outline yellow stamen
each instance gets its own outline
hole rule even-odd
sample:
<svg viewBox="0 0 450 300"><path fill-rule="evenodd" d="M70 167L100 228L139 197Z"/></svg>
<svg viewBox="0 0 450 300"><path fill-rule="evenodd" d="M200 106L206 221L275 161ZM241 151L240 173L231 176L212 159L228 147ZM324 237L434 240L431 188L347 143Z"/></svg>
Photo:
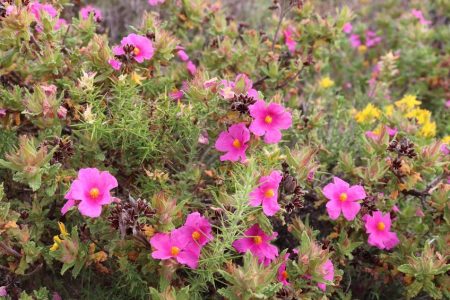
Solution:
<svg viewBox="0 0 450 300"><path fill-rule="evenodd" d="M283 271L281 274L282 278L286 280L288 278L288 274L287 271Z"/></svg>
<svg viewBox="0 0 450 300"><path fill-rule="evenodd" d="M70 234L67 231L65 226L62 222L58 222L59 229L62 236L62 237L66 237Z"/></svg>
<svg viewBox="0 0 450 300"><path fill-rule="evenodd" d="M255 236L254 238L253 236L254 243L258 245L262 243L262 237L260 236Z"/></svg>
<svg viewBox="0 0 450 300"><path fill-rule="evenodd" d="M198 231L194 231L192 234L192 238L197 241L199 238L200 240L201 235Z"/></svg>
<svg viewBox="0 0 450 300"><path fill-rule="evenodd" d="M347 200L348 196L346 193L341 193L339 196L339 200L343 202L345 202Z"/></svg>
<svg viewBox="0 0 450 300"><path fill-rule="evenodd" d="M234 140L232 145L236 148L239 149L241 146L241 141L240 143L239 139L236 139Z"/></svg>
<svg viewBox="0 0 450 300"><path fill-rule="evenodd" d="M135 47L133 51L134 55L136 56L140 54L140 52L141 52L139 48Z"/></svg>
<svg viewBox="0 0 450 300"><path fill-rule="evenodd" d="M273 189L270 189L266 190L264 194L266 198L270 198L274 196L275 194Z"/></svg>
<svg viewBox="0 0 450 300"><path fill-rule="evenodd" d="M98 198L98 197L100 193L99 189L97 188L92 188L89 192L90 197L94 199Z"/></svg>
<svg viewBox="0 0 450 300"><path fill-rule="evenodd" d="M267 115L264 120L266 122L264 123L271 124L273 120L273 118L269 115Z"/></svg>
<svg viewBox="0 0 450 300"><path fill-rule="evenodd" d="M378 230L383 231L385 228L385 224L382 222L378 222L377 227Z"/></svg>
<svg viewBox="0 0 450 300"><path fill-rule="evenodd" d="M171 255L176 256L179 254L180 250L178 247L174 246L172 246L170 251Z"/></svg>

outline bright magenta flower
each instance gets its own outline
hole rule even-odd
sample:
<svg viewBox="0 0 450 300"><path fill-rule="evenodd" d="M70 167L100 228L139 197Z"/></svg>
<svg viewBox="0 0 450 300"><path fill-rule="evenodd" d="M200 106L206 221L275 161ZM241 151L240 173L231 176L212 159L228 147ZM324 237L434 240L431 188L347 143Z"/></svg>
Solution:
<svg viewBox="0 0 450 300"><path fill-rule="evenodd" d="M189 56L185 51L184 47L181 46L177 46L176 48L177 52L177 55L180 59L181 60L185 62L187 62L189 60Z"/></svg>
<svg viewBox="0 0 450 300"><path fill-rule="evenodd" d="M277 234L275 231L270 237L260 228L258 224L254 224L251 228L244 232L244 238L239 239L233 242L232 246L240 253L244 253L250 251L254 256L258 257L260 263L264 263L266 266L278 256L278 251L277 247L270 244L270 241L276 238Z"/></svg>
<svg viewBox="0 0 450 300"><path fill-rule="evenodd" d="M249 106L250 115L254 118L249 128L252 133L258 136L264 136L264 141L269 144L280 142L282 135L280 130L289 129L292 125L292 117L290 113L286 111L282 105L275 103L269 103L267 106L264 101L260 100L254 104Z"/></svg>
<svg viewBox="0 0 450 300"><path fill-rule="evenodd" d="M259 186L253 190L250 194L250 206L259 206L262 202L263 212L268 216L272 216L281 209L277 201L278 199L278 191L279 185L282 179L281 172L277 171L272 171L269 176L262 176L259 181Z"/></svg>
<svg viewBox="0 0 450 300"><path fill-rule="evenodd" d="M166 1L164 0L148 0L148 3L152 6L156 6L160 4L162 4Z"/></svg>
<svg viewBox="0 0 450 300"><path fill-rule="evenodd" d="M285 42L286 45L290 53L293 54L295 53L296 46L297 44L295 40L293 38L293 29L290 27L289 27L285 29L283 33L284 34Z"/></svg>
<svg viewBox="0 0 450 300"><path fill-rule="evenodd" d="M337 177L334 177L334 183L330 183L325 186L322 191L326 198L329 199L328 203L326 205L329 216L333 221L338 218L341 212L342 212L345 218L349 221L353 220L359 211L362 206L356 201L364 199L367 196L363 187L359 185L350 186L348 183Z"/></svg>
<svg viewBox="0 0 450 300"><path fill-rule="evenodd" d="M219 151L228 153L221 156L220 159L222 161L237 161L240 159L242 163L246 160L246 156L245 152L248 147L247 143L250 139L250 133L244 123L239 123L233 125L229 127L228 131L221 132L215 144L215 148Z"/></svg>
<svg viewBox="0 0 450 300"><path fill-rule="evenodd" d="M288 281L287 282L288 276L288 274L286 270L286 264L290 254L288 253L287 252L283 258L283 262L280 266L278 270L278 274L277 277L280 282L285 286L290 285Z"/></svg>
<svg viewBox="0 0 450 300"><path fill-rule="evenodd" d="M186 63L186 67L190 74L193 76L196 74L197 70L197 68L195 64L190 60Z"/></svg>
<svg viewBox="0 0 450 300"><path fill-rule="evenodd" d="M36 21L41 21L41 19L42 13L47 13L51 18L55 18L56 17L58 13L56 9L50 4L42 4L37 1L33 2L29 6L31 12L35 17Z"/></svg>
<svg viewBox="0 0 450 300"><path fill-rule="evenodd" d="M63 216L69 209L78 204L78 209L82 215L94 218L100 216L102 210L102 206L112 202L112 198L110 194L110 191L118 186L116 178L106 171L102 171L102 172L95 168L85 168L79 170L77 179L73 181L71 186L64 198L68 200L61 210Z"/></svg>
<svg viewBox="0 0 450 300"><path fill-rule="evenodd" d="M426 25L426 26L431 24L432 22L428 20L427 21L423 15L422 11L414 9L412 9L411 13L415 18L419 20L419 21L422 25Z"/></svg>
<svg viewBox="0 0 450 300"><path fill-rule="evenodd" d="M347 34L350 34L352 32L353 28L352 24L348 22L344 24L343 28L343 32Z"/></svg>
<svg viewBox="0 0 450 300"><path fill-rule="evenodd" d="M113 59L109 59L108 63L109 63L111 67L115 70L120 70L122 64L119 60Z"/></svg>
<svg viewBox="0 0 450 300"><path fill-rule="evenodd" d="M232 99L236 95L242 94L251 97L256 100L261 100L257 91L253 88L253 84L251 80L244 74L240 74L236 76L235 81L221 80L221 88L218 93L225 99Z"/></svg>
<svg viewBox="0 0 450 300"><path fill-rule="evenodd" d="M321 267L321 271L323 275L323 279L329 281L333 281L334 279L334 267L331 261L331 260L328 259ZM317 283L318 287L323 291L327 290L326 289L326 284L324 283Z"/></svg>
<svg viewBox="0 0 450 300"><path fill-rule="evenodd" d="M201 248L214 238L211 233L211 226L208 220L197 212L193 213L189 214L184 225L178 229L181 233L185 235L186 238L193 246Z"/></svg>
<svg viewBox="0 0 450 300"><path fill-rule="evenodd" d="M113 52L115 56L120 56L126 54L126 49L128 52L130 47L132 48L131 53L132 57L139 63L141 63L145 60L149 60L153 57L155 49L154 50L153 44L151 40L144 36L139 35L135 34L131 34L121 40L121 45L113 47Z"/></svg>
<svg viewBox="0 0 450 300"><path fill-rule="evenodd" d="M364 215L363 219L365 223L366 232L369 234L368 243L373 246L377 247L380 249L385 249L389 250L395 247L399 242L396 232L390 232L391 224L391 220L389 212L383 215L381 211L376 211L371 215Z"/></svg>
<svg viewBox="0 0 450 300"><path fill-rule="evenodd" d="M87 5L87 6L82 8L80 11L81 16L83 20L84 20L88 19L91 14L96 22L101 22L103 17L101 10L91 5Z"/></svg>
<svg viewBox="0 0 450 300"><path fill-rule="evenodd" d="M175 259L181 264L189 265L188 266L193 269L197 268L200 252L200 247L195 247L189 246L190 241L184 232L180 231L179 229L174 229L170 234L164 233L158 233L153 236L150 240L150 242L155 251L152 252L152 257L156 259L166 260L169 259Z"/></svg>

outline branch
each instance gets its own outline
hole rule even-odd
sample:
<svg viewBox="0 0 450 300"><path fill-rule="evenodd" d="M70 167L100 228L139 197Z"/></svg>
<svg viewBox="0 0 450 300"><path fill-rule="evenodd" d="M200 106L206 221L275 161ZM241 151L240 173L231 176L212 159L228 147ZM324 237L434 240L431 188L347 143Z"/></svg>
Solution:
<svg viewBox="0 0 450 300"><path fill-rule="evenodd" d="M12 248L7 245L2 241L0 243L0 248L1 248L7 253L18 258L21 258L22 256L22 255Z"/></svg>

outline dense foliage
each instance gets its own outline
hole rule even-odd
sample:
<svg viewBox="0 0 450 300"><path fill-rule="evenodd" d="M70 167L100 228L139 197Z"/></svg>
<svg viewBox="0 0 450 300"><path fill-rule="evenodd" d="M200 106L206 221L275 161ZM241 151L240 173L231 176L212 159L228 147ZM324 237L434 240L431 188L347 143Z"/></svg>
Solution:
<svg viewBox="0 0 450 300"><path fill-rule="evenodd" d="M365 1L352 9L344 5L331 9L329 1L287 0L261 1L257 19L249 15L249 22L239 21L217 0L147 0L140 26L130 27L118 41L110 41L101 9L74 1L0 0L0 298L13 299L436 299L450 298L449 213L450 5L448 1Z"/></svg>

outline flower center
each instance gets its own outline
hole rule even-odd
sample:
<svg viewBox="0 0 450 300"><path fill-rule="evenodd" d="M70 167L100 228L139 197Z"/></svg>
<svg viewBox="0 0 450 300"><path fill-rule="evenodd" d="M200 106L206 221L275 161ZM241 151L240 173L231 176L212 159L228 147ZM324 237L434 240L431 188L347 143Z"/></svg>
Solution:
<svg viewBox="0 0 450 300"><path fill-rule="evenodd" d="M192 238L197 241L198 240L200 239L201 235L198 231L194 231L192 234Z"/></svg>
<svg viewBox="0 0 450 300"><path fill-rule="evenodd" d="M385 228L385 224L382 222L378 222L377 227L378 230L383 231Z"/></svg>
<svg viewBox="0 0 450 300"><path fill-rule="evenodd" d="M254 243L258 245L262 243L262 237L260 236L255 236L254 238L253 236Z"/></svg>
<svg viewBox="0 0 450 300"><path fill-rule="evenodd" d="M266 198L270 198L274 196L275 194L273 189L270 189L266 190L264 194Z"/></svg>
<svg viewBox="0 0 450 300"><path fill-rule="evenodd" d="M235 147L237 149L239 149L241 146L241 141L240 143L239 139L235 139L232 144L234 148Z"/></svg>
<svg viewBox="0 0 450 300"><path fill-rule="evenodd" d="M178 247L174 246L172 246L170 250L171 255L176 256L179 254L180 250Z"/></svg>
<svg viewBox="0 0 450 300"><path fill-rule="evenodd" d="M139 55L141 51L140 50L138 47L135 47L133 51L133 52L135 56Z"/></svg>
<svg viewBox="0 0 450 300"><path fill-rule="evenodd" d="M273 120L273 118L269 115L267 115L264 120L266 122L264 123L271 124Z"/></svg>
<svg viewBox="0 0 450 300"><path fill-rule="evenodd" d="M89 192L90 197L93 199L97 199L99 196L100 192L98 188L92 188Z"/></svg>
<svg viewBox="0 0 450 300"><path fill-rule="evenodd" d="M287 271L283 271L281 274L282 277L285 281L288 277L288 275Z"/></svg>
<svg viewBox="0 0 450 300"><path fill-rule="evenodd" d="M344 202L346 201L348 197L347 193L341 193L339 196L339 200L343 202Z"/></svg>

